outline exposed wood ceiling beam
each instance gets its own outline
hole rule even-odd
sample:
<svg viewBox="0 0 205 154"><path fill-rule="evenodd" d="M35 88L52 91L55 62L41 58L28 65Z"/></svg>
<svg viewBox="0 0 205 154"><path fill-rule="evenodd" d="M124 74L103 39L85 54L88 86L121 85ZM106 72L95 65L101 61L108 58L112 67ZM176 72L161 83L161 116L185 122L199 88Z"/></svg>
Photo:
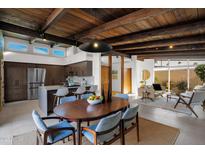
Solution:
<svg viewBox="0 0 205 154"><path fill-rule="evenodd" d="M80 33L75 35L76 38L81 38L93 35L99 34L105 31L128 24L135 23L152 17L157 16L173 9L169 9L160 8L156 9L141 9L133 12L129 14L116 19L109 22L107 22L101 25L84 32Z"/></svg>
<svg viewBox="0 0 205 154"><path fill-rule="evenodd" d="M15 25L7 23L0 21L0 29L7 31L8 31L21 34L24 35L30 36L36 38L42 38L41 34L38 34L40 33L36 31L31 29ZM45 39L56 42L61 43L72 45L80 44L82 42L77 42L74 40L61 37L45 33Z"/></svg>
<svg viewBox="0 0 205 154"><path fill-rule="evenodd" d="M112 56L123 56L129 58L130 58L132 57L128 54L120 52L114 51L109 51L111 52L103 53L102 52L101 56L109 56L110 53Z"/></svg>
<svg viewBox="0 0 205 154"><path fill-rule="evenodd" d="M162 52L166 51L167 52L178 51L193 50L193 51L196 50L203 50L205 49L205 45L203 44L197 44L193 45L185 45L177 46L173 46L173 48L165 47L157 48L141 49L125 50L116 50L116 51L129 54L132 53L139 54L154 53Z"/></svg>
<svg viewBox="0 0 205 154"><path fill-rule="evenodd" d="M178 59L193 58L197 58L202 59L200 58L205 58L205 50L201 51L202 50L197 51L199 50L194 51L190 50L186 50L188 51L180 52L182 51L177 52L169 53L171 52L165 53L166 52L162 53L159 53L155 54L157 53L145 54L139 55L138 54L137 59L141 60L146 59L167 59L171 58Z"/></svg>
<svg viewBox="0 0 205 154"><path fill-rule="evenodd" d="M204 58L203 59L205 58L205 54L198 55L194 54L196 55L188 55L190 54L184 55L178 55L180 54L176 55L165 54L161 55L145 55L147 56L141 55L137 56L138 61L139 60L150 59L161 60L165 59L163 60L172 59L176 59L174 60L178 59L176 60L183 59L188 59L186 58L193 59L200 59Z"/></svg>
<svg viewBox="0 0 205 154"><path fill-rule="evenodd" d="M123 42L125 43L133 40L137 42L136 40L141 40L150 38L157 40L159 39L159 37L167 38L171 36L173 37L177 37L178 35L183 33L184 34L192 32L194 35L194 33L198 34L205 30L205 20L199 20L201 21L192 22L184 24L177 24L173 26L163 27L165 28L159 28L152 30L147 30L143 32L136 32L129 34L119 36L105 39L103 41L107 42L108 43L123 43Z"/></svg>
<svg viewBox="0 0 205 154"><path fill-rule="evenodd" d="M137 53L135 52L129 52L130 55L157 55L159 56L164 54L177 55L177 54L184 55L191 54L189 55L193 55L200 54L198 55L203 54L205 54L205 49L199 49L195 50L175 50L169 51L171 50L156 51L144 53L143 52L135 54Z"/></svg>
<svg viewBox="0 0 205 154"><path fill-rule="evenodd" d="M68 9L67 11L68 13L80 18L86 21L95 25L99 25L104 23L104 22L100 20L96 17L92 16L94 15L89 14L81 9L79 8L71 8L73 9Z"/></svg>
<svg viewBox="0 0 205 154"><path fill-rule="evenodd" d="M161 40L153 41L138 43L128 44L116 46L114 46L112 47L116 50L121 50L138 49L150 48L159 47L157 48L162 47L167 47L171 45L181 45L196 44L205 43L205 35L195 35L197 36L192 36L184 37L169 39L165 39Z"/></svg>
<svg viewBox="0 0 205 154"><path fill-rule="evenodd" d="M41 29L39 30L43 33L53 24L59 19L62 17L64 12L65 12L65 8L55 8L57 9L53 9L55 10L50 14L46 20L47 21L43 24Z"/></svg>

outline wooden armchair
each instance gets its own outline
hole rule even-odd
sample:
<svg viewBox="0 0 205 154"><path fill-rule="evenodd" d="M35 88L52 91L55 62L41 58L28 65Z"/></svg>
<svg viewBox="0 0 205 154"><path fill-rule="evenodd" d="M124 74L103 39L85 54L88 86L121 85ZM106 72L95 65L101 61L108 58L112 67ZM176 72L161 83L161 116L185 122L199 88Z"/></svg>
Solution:
<svg viewBox="0 0 205 154"><path fill-rule="evenodd" d="M82 127L82 133L91 143L95 145L100 144L110 144L117 140L115 139L120 137L117 135L115 130L119 127L120 128L121 111L120 111L114 114L104 118L100 120L100 122L96 125L92 125L88 127Z"/></svg>
<svg viewBox="0 0 205 154"><path fill-rule="evenodd" d="M139 141L139 116L138 118L139 105L136 105L136 106L128 108L126 110L123 114L121 121L122 137L122 143L124 146L125 142L125 134L126 134L132 130L132 129L136 128L137 138L138 143Z"/></svg>
<svg viewBox="0 0 205 154"><path fill-rule="evenodd" d="M189 94L183 93L180 95L178 100L174 107L175 109L179 103L186 105L186 107L190 109L193 114L198 118L198 116L195 112L192 107L192 105L200 103L204 103L203 102L205 99L205 91L193 91L191 95Z"/></svg>
<svg viewBox="0 0 205 154"><path fill-rule="evenodd" d="M74 146L76 144L75 135L75 129L70 123L66 121L62 121L63 120L62 118L58 117L40 117L40 116L37 111L33 111L32 114L32 116L37 128L37 140L36 144L38 145L40 140L44 145L53 144L59 141L63 140L64 143L64 139L72 135L73 137L73 142ZM61 122L58 123L54 125L50 126L47 127L45 123L44 124L44 120L50 120L52 119L56 119L61 120Z"/></svg>

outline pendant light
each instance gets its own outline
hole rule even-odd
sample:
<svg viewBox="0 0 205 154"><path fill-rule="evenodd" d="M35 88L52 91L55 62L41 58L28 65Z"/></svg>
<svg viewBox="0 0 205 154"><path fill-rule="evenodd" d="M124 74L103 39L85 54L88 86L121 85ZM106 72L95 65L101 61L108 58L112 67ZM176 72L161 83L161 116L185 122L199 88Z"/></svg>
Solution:
<svg viewBox="0 0 205 154"><path fill-rule="evenodd" d="M79 46L80 49L86 52L97 53L102 53L107 52L112 50L112 46L108 44L105 42L98 40L95 38L95 39L85 42ZM96 19L96 15L94 11L95 17L95 21Z"/></svg>

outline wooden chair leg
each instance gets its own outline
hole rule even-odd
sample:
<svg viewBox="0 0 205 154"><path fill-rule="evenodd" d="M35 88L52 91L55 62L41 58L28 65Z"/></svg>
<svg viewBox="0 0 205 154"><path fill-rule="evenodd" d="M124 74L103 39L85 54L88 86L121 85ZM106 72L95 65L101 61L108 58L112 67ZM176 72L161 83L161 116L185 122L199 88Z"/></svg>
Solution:
<svg viewBox="0 0 205 154"><path fill-rule="evenodd" d="M76 140L75 133L73 133L73 145L76 145ZM82 141L81 142L82 144Z"/></svg>
<svg viewBox="0 0 205 154"><path fill-rule="evenodd" d="M139 117L137 112L136 119L136 124L137 138L138 143L140 141L139 136Z"/></svg>
<svg viewBox="0 0 205 154"><path fill-rule="evenodd" d="M120 125L120 134L121 138L120 136L121 144L121 145L125 145L125 139L124 126L124 122L125 121L121 120Z"/></svg>
<svg viewBox="0 0 205 154"><path fill-rule="evenodd" d="M176 104L175 103L174 110L180 102L181 99L179 98Z"/></svg>
<svg viewBox="0 0 205 154"><path fill-rule="evenodd" d="M36 145L39 145L39 139L37 131L36 134Z"/></svg>
<svg viewBox="0 0 205 154"><path fill-rule="evenodd" d="M190 105L186 104L187 107L191 110L194 115L198 118L198 116Z"/></svg>

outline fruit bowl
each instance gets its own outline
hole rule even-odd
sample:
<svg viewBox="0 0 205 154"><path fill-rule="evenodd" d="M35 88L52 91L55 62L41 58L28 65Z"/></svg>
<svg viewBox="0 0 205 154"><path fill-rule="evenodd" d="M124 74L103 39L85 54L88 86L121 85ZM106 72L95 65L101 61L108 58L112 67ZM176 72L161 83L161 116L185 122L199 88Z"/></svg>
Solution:
<svg viewBox="0 0 205 154"><path fill-rule="evenodd" d="M92 95L94 96L90 96L87 100L88 103L92 105L98 104L102 102L103 98L102 96L98 96Z"/></svg>

